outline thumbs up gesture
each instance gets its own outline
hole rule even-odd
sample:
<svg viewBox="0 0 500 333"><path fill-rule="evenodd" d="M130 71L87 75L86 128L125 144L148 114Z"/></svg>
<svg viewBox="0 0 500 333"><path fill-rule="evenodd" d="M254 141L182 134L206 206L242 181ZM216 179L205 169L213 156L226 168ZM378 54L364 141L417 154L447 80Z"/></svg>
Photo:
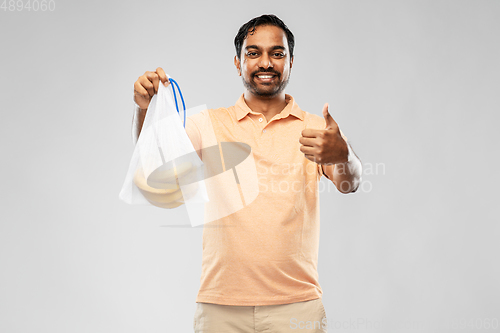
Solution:
<svg viewBox="0 0 500 333"><path fill-rule="evenodd" d="M328 104L326 103L323 108L323 113L326 123L326 127L324 130L310 129L304 129L302 132L302 137L298 140L301 144L300 150L305 156L308 159L319 164L334 164L348 162L348 149L347 142L342 137L338 125L330 114L328 108Z"/></svg>

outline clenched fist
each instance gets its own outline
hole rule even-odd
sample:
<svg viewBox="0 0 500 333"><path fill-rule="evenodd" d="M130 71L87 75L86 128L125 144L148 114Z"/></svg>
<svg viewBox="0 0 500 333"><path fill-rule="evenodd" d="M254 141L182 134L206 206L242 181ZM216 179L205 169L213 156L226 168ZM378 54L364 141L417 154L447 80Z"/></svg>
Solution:
<svg viewBox="0 0 500 333"><path fill-rule="evenodd" d="M166 75L163 69L159 67L155 72L146 71L144 75L140 76L134 84L134 100L137 105L142 109L147 109L151 100L153 96L157 93L160 80L166 87L170 84Z"/></svg>
<svg viewBox="0 0 500 333"><path fill-rule="evenodd" d="M302 130L302 137L298 140L302 144L300 150L305 156L308 159L319 164L334 164L347 162L349 153L347 143L342 136L338 125L329 113L328 108L328 104L325 104L323 108L323 115L326 122L326 126L325 130L307 129Z"/></svg>

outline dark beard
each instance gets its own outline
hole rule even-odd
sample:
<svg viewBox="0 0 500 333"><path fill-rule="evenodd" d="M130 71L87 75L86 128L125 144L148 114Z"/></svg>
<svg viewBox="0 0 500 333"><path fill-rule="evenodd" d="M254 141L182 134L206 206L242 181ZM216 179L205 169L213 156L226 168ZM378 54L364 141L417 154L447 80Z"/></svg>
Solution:
<svg viewBox="0 0 500 333"><path fill-rule="evenodd" d="M256 84L252 82L247 82L242 75L242 80L244 85L246 89L253 93L255 95L261 97L270 98L275 96L281 93L285 88L287 86L290 79L290 73L288 77L288 78L277 86L277 89L270 91L265 91L259 90ZM281 76L281 74L276 72L272 72L258 71L259 72L252 73L251 78L252 76L252 80L257 74L260 74L271 73L276 75L278 80L280 80Z"/></svg>

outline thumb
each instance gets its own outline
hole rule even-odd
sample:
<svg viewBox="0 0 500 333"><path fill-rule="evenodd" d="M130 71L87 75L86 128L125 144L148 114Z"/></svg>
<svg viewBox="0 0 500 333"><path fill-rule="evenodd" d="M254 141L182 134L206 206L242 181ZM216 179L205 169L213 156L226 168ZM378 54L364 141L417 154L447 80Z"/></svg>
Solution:
<svg viewBox="0 0 500 333"><path fill-rule="evenodd" d="M323 108L323 115L325 119L326 123L326 129L331 129L339 125L337 125L337 124L329 112L329 108L328 103L325 103L324 107Z"/></svg>

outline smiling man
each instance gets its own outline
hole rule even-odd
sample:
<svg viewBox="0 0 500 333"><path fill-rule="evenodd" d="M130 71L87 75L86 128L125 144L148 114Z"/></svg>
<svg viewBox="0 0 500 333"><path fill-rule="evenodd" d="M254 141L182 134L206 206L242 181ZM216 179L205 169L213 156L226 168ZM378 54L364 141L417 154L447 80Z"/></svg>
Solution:
<svg viewBox="0 0 500 333"><path fill-rule="evenodd" d="M234 106L204 111L189 118L185 128L197 152L220 142L242 142L250 146L257 168L259 187L258 197L240 210L218 219L215 227L205 227L203 233L203 254L201 284L196 301L197 305L194 321L194 332L297 332L297 328L313 332L326 332L326 315L321 299L322 291L318 281L317 265L319 242L319 198L318 183L321 176L326 176L343 193L355 192L361 180L361 163L354 153L325 104L322 117L301 110L292 96L285 94L285 89L290 78L293 62L294 36L285 24L274 15L263 15L249 21L240 28L234 40L236 51L234 62L238 74L243 79L244 91ZM139 135L147 108L160 83L169 84L164 71L160 67L154 72L147 72L135 82L134 97L138 106L135 117L135 138ZM245 184L245 175L239 175L239 186ZM201 156L204 163L208 157Z"/></svg>
<svg viewBox="0 0 500 333"><path fill-rule="evenodd" d="M293 62L293 57L290 53L290 47L287 47L287 40L286 33L279 27L271 25L260 26L257 34L257 27L253 28L243 40L243 46L241 43L241 37L244 36L245 31L240 31L235 40L237 54L233 60L240 76L242 76L244 85L246 89L244 96L247 103L253 100L258 103L262 98L284 102L284 90L290 78L290 72ZM279 105L283 108L285 105ZM291 48L293 51L293 44Z"/></svg>

